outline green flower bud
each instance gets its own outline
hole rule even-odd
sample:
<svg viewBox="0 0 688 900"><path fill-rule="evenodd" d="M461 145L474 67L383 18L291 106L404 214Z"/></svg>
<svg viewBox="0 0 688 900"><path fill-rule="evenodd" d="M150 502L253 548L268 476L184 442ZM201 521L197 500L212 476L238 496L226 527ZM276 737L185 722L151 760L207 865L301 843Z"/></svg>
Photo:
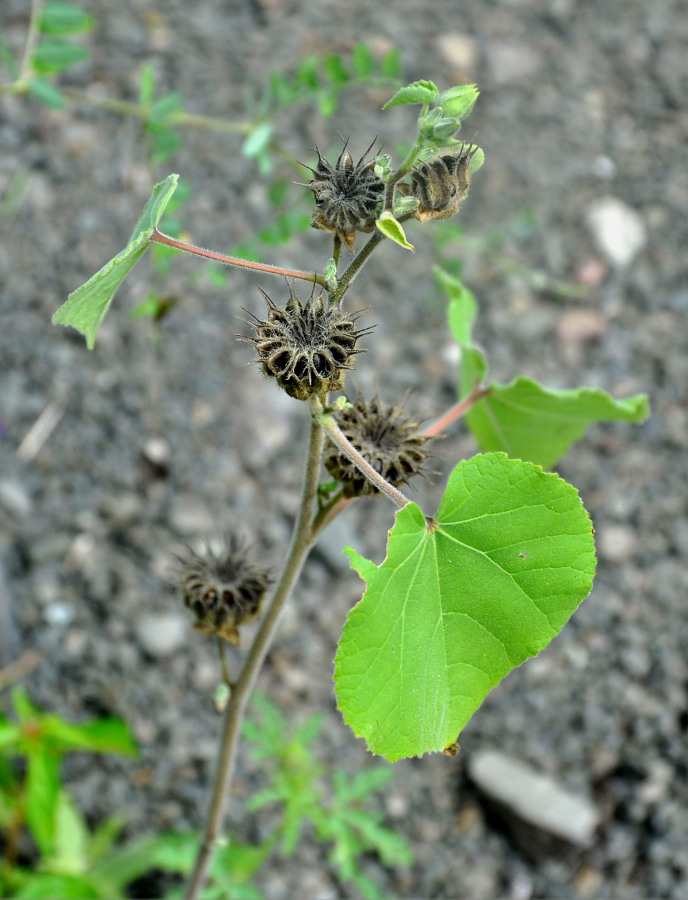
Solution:
<svg viewBox="0 0 688 900"><path fill-rule="evenodd" d="M455 117L461 120L467 116L472 110L479 95L479 92L475 84L465 84L452 87L443 93L439 98L438 105L444 112L445 116Z"/></svg>

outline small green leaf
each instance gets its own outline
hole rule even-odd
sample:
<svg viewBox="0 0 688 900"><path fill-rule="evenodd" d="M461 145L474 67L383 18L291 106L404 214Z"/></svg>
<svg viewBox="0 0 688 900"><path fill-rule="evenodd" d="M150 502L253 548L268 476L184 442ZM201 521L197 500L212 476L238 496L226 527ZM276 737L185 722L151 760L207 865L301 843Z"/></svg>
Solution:
<svg viewBox="0 0 688 900"><path fill-rule="evenodd" d="M62 109L65 105L65 101L59 90L46 80L38 77L34 77L29 80L27 91L28 95L38 100L48 107L55 109Z"/></svg>
<svg viewBox="0 0 688 900"><path fill-rule="evenodd" d="M479 96L479 92L475 84L465 84L453 87L444 92L439 98L439 103L446 116L462 119L466 117L472 110Z"/></svg>
<svg viewBox="0 0 688 900"><path fill-rule="evenodd" d="M335 661L335 684L339 708L356 735L365 738L370 750L390 760L440 751L453 742L486 695L511 669L546 647L590 590L595 562L591 522L573 486L530 463L508 459L504 453L491 453L464 460L453 470L437 515L428 522L413 502L398 512L383 563L376 566L349 548L346 552L367 586L363 598L348 615Z"/></svg>
<svg viewBox="0 0 688 900"><path fill-rule="evenodd" d="M58 741L70 750L85 750L98 753L111 753L136 758L137 748L127 724L120 719L106 718L98 719L79 725L72 724L56 716L46 715L43 720L43 731L44 735Z"/></svg>
<svg viewBox="0 0 688 900"><path fill-rule="evenodd" d="M478 147L472 157L467 170L469 176L471 176L481 168L485 160L485 155L482 148Z"/></svg>
<svg viewBox="0 0 688 900"><path fill-rule="evenodd" d="M327 77L333 85L342 85L349 81L349 75L342 59L338 54L328 54L323 61L323 69Z"/></svg>
<svg viewBox="0 0 688 900"><path fill-rule="evenodd" d="M386 109L394 106L412 104L433 102L439 98L439 92L434 83L430 81L420 80L399 89L387 103L381 109Z"/></svg>
<svg viewBox="0 0 688 900"><path fill-rule="evenodd" d="M100 893L100 897L126 896L124 887L154 868L166 868L155 859L155 854L159 841L165 840L165 834L154 836L144 836L110 852L106 857L91 868L90 873L97 884L111 885L111 891ZM171 871L181 871L185 875L189 870L192 859L193 846L189 845L189 854L188 867L183 869L167 869ZM197 842L197 836L190 836L190 841ZM175 858L179 861L179 847Z"/></svg>
<svg viewBox="0 0 688 900"><path fill-rule="evenodd" d="M86 48L77 44L58 41L42 41L35 49L31 67L39 74L47 74L61 71L81 62L87 58L88 52Z"/></svg>
<svg viewBox="0 0 688 900"><path fill-rule="evenodd" d="M45 900L45 898L60 898L60 900L95 900L104 896L93 883L87 878L80 876L32 872L29 878L25 881L20 889L11 895L18 900Z"/></svg>
<svg viewBox="0 0 688 900"><path fill-rule="evenodd" d="M155 77L154 68L150 62L145 62L141 68L139 79L139 105L146 107L151 105L154 97Z"/></svg>
<svg viewBox="0 0 688 900"><path fill-rule="evenodd" d="M107 858L112 851L116 840L120 835L128 820L127 816L121 814L111 816L98 824L88 838L87 856L91 863L95 864Z"/></svg>
<svg viewBox="0 0 688 900"><path fill-rule="evenodd" d="M257 157L266 150L269 145L273 131L273 125L270 123L261 123L248 135L242 146L241 151L244 156L249 157Z"/></svg>
<svg viewBox="0 0 688 900"><path fill-rule="evenodd" d="M3 718L0 721L0 751L13 746L17 744L21 738L21 729L13 723Z"/></svg>
<svg viewBox="0 0 688 900"><path fill-rule="evenodd" d="M649 415L648 397L642 394L617 401L603 389L584 387L572 390L557 390L549 389L528 378L518 377L506 385L494 383L489 385L490 393L466 413L466 422L481 450L503 450L511 456L537 463L545 468L550 468L565 455L571 445L582 437L591 423L601 421L625 421L639 424Z"/></svg>
<svg viewBox="0 0 688 900"><path fill-rule="evenodd" d="M56 824L56 813L60 786L58 771L58 760L41 747L30 751L28 755L28 769L26 778L25 801L25 814L27 823L35 842L43 856L49 856L53 854Z"/></svg>
<svg viewBox="0 0 688 900"><path fill-rule="evenodd" d="M34 705L23 688L19 687L13 689L11 693L12 705L18 720L22 723L40 719L42 715L40 710Z"/></svg>
<svg viewBox="0 0 688 900"><path fill-rule="evenodd" d="M152 164L159 164L168 160L179 147L181 143L181 137L176 131L167 128L162 130L157 131L153 134L151 160Z"/></svg>
<svg viewBox="0 0 688 900"><path fill-rule="evenodd" d="M372 53L369 47L363 43L357 43L352 50L352 61L353 69L357 77L363 79L370 76L374 68L374 61Z"/></svg>
<svg viewBox="0 0 688 900"><path fill-rule="evenodd" d="M401 67L401 55L398 49L392 47L382 58L380 64L380 70L382 75L388 78L396 78L399 76Z"/></svg>
<svg viewBox="0 0 688 900"><path fill-rule="evenodd" d="M169 92L156 100L152 105L150 109L147 124L148 130L165 129L168 127L168 118L181 109L181 98L177 92Z"/></svg>
<svg viewBox="0 0 688 900"><path fill-rule="evenodd" d="M319 58L313 55L305 57L299 65L296 75L296 79L297 83L308 89L313 90L317 89L318 85L318 78L317 71L319 63Z"/></svg>
<svg viewBox="0 0 688 900"><path fill-rule="evenodd" d="M407 241L403 227L392 214L387 210L382 213L376 224L377 228L388 238L398 244L405 249L415 252L415 248Z"/></svg>
<svg viewBox="0 0 688 900"><path fill-rule="evenodd" d="M417 198L410 196L406 196L398 199L394 206L394 216L398 217L413 210L420 204Z"/></svg>
<svg viewBox="0 0 688 900"><path fill-rule="evenodd" d="M334 114L337 104L337 92L331 89L324 89L317 92L318 113L324 118L329 118Z"/></svg>
<svg viewBox="0 0 688 900"><path fill-rule="evenodd" d="M56 810L55 846L50 866L61 873L77 875L84 873L87 867L87 854L88 830L87 825L72 799L63 789L58 795Z"/></svg>
<svg viewBox="0 0 688 900"><path fill-rule="evenodd" d="M87 282L69 295L68 300L57 310L52 319L53 324L59 324L73 327L86 337L88 349L93 349L98 328L108 309L114 293L146 249L150 237L158 223L177 185L179 175L173 174L156 185L135 227L127 247L107 263Z"/></svg>
<svg viewBox="0 0 688 900"><path fill-rule="evenodd" d="M81 9L69 3L57 2L46 2L42 12L40 23L40 31L45 34L65 34L85 31L91 28L93 24L93 18Z"/></svg>

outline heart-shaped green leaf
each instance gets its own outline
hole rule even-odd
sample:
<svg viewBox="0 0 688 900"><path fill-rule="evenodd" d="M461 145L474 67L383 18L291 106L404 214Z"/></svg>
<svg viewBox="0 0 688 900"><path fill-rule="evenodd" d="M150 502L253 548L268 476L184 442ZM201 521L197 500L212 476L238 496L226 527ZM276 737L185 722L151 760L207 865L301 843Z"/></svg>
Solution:
<svg viewBox="0 0 688 900"><path fill-rule="evenodd" d="M379 567L347 548L351 562L367 585L363 598L350 613L344 627L335 663L336 693L340 709L357 736L365 738L371 751L391 760L442 750L451 744L486 695L511 669L546 647L590 590L595 564L592 525L575 489L557 476L543 472L541 467L491 452L462 462L452 472L437 516L428 522L413 502L399 512L389 536L387 556Z"/></svg>

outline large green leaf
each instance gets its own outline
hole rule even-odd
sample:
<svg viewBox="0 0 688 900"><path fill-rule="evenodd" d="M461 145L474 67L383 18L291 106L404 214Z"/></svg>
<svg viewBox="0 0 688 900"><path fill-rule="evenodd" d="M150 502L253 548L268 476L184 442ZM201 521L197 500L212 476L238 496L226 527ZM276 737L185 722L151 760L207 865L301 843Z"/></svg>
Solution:
<svg viewBox="0 0 688 900"><path fill-rule="evenodd" d="M68 299L53 315L52 322L73 327L86 337L88 349L93 349L98 328L107 311L116 290L146 249L150 238L176 188L179 176L173 173L156 185L135 227L127 246L104 266L83 285L69 295Z"/></svg>
<svg viewBox="0 0 688 900"><path fill-rule="evenodd" d="M466 422L481 450L505 450L510 456L533 461L548 469L565 455L571 444L582 437L591 422L621 420L636 423L642 422L649 414L648 396L641 394L617 401L602 389L585 387L572 390L555 390L546 388L531 379L519 377L506 385L491 383L490 394L466 414Z"/></svg>
<svg viewBox="0 0 688 900"><path fill-rule="evenodd" d="M428 522L413 502L399 512L389 536L387 556L379 567L347 548L351 563L367 585L363 598L348 615L335 661L336 693L340 709L357 736L365 738L371 751L392 760L448 748L487 694L511 669L546 647L591 588L595 562L591 522L573 486L535 465L492 452L462 462L454 469L436 517Z"/></svg>
<svg viewBox="0 0 688 900"><path fill-rule="evenodd" d="M495 382L489 384L490 393L468 411L464 418L481 451L501 450L513 457L531 461L548 469L565 455L571 445L582 436L592 422L618 420L641 423L650 412L647 395L637 395L617 401L601 388L582 387L572 390L556 390L547 388L528 378L518 377L506 385ZM487 365L483 355L473 344L472 331L477 313L477 305L472 293L458 280L437 266L435 274L438 284L448 298L448 322L451 333L461 348L459 368L460 397L465 397L486 375Z"/></svg>

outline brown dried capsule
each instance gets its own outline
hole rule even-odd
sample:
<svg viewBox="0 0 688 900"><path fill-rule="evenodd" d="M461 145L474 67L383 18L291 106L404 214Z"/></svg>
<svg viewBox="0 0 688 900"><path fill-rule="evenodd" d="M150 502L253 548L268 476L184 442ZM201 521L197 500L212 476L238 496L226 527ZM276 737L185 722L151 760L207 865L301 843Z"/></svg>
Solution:
<svg viewBox="0 0 688 900"><path fill-rule="evenodd" d="M345 407L335 413L337 423L344 434L370 465L391 484L397 487L409 482L416 474L422 474L423 464L429 455L426 449L429 439L420 432L418 424L412 420L401 406L385 406L377 395L368 403L359 395L354 404ZM380 493L377 489L339 448L332 444L325 451L324 463L330 475L342 484L345 496L350 497Z"/></svg>
<svg viewBox="0 0 688 900"><path fill-rule="evenodd" d="M352 368L355 355L363 351L356 348L358 338L372 329L356 329L356 323L362 312L349 315L338 306L329 306L323 294L310 296L303 306L290 287L290 296L285 308L277 307L262 289L269 308L267 319L262 320L250 313L251 319L246 321L255 329L256 337L242 339L255 345L258 355L255 361L260 363L266 375L274 377L289 396L305 401L315 394L339 390L343 387L346 370Z"/></svg>
<svg viewBox="0 0 688 900"><path fill-rule="evenodd" d="M478 148L475 144L467 145L463 143L456 153L443 153L420 164L411 170L411 184L400 183L397 187L401 195L414 197L420 202L414 212L415 217L422 222L431 219L442 219L450 217L457 212L461 203L468 193L469 183L469 165Z"/></svg>
<svg viewBox="0 0 688 900"><path fill-rule="evenodd" d="M315 176L307 186L314 194L316 207L312 215L311 227L336 233L348 249L353 252L356 231L371 233L375 226L378 205L385 188L384 182L374 173L375 160L365 160L373 145L371 144L356 165L345 145L334 166L322 156L317 146L318 163L315 169L307 166Z"/></svg>
<svg viewBox="0 0 688 900"><path fill-rule="evenodd" d="M204 553L199 554L188 548L186 554L180 558L181 567L179 581L185 605L195 617L194 628L204 635L215 634L221 638L237 645L240 641L238 628L256 617L271 580L266 570L254 563L249 557L240 541L234 537L228 537L219 553L207 546Z"/></svg>

